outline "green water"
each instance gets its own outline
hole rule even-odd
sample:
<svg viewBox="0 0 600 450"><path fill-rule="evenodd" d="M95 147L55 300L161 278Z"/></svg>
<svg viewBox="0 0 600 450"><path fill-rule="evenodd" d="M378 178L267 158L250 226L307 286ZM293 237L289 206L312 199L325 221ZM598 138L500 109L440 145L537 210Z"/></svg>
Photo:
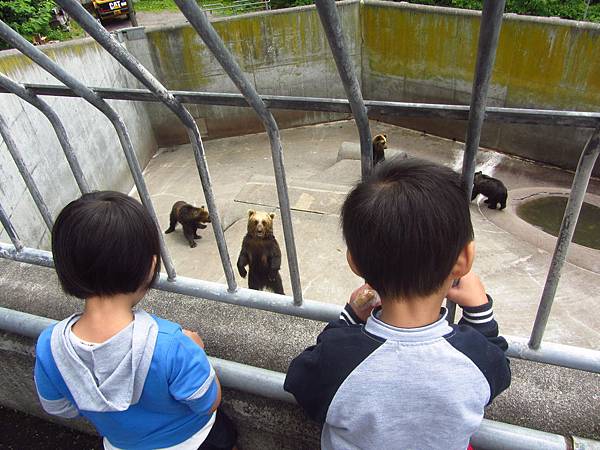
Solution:
<svg viewBox="0 0 600 450"><path fill-rule="evenodd" d="M557 236L559 232L562 219L568 199L566 197L550 196L529 201L521 205L517 209L517 215L529 223L541 229L547 233ZM573 241L578 244L596 249L600 249L600 208L584 202L579 217L574 236Z"/></svg>

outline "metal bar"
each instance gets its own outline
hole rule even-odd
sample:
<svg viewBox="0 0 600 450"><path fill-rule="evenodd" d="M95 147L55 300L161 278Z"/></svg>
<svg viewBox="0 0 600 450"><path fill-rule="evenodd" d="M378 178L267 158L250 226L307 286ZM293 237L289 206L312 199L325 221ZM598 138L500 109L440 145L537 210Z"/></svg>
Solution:
<svg viewBox="0 0 600 450"><path fill-rule="evenodd" d="M226 286L221 284L179 276L175 282L169 281L162 274L154 288L159 290L240 306L256 309L313 320L327 322L338 320L342 306L309 300L305 300L300 307L294 305L293 298L272 293L240 288L234 293L229 292ZM545 342L538 351L527 347L525 338L505 336L509 344L507 356L520 359L549 364L596 373L600 373L600 352L595 350ZM51 252L28 248L24 248L19 252L13 245L0 243L0 258L47 267L53 267Z"/></svg>
<svg viewBox="0 0 600 450"><path fill-rule="evenodd" d="M95 107L107 117L115 129L123 150L138 192L143 203L152 216L159 231L161 253L165 268L170 279L174 279L176 275L172 260L165 244L162 232L146 185L126 126L120 115L100 97L78 80L69 74L42 52L18 34L4 22L0 19L0 37L17 49L59 80L71 88L78 96L83 98Z"/></svg>
<svg viewBox="0 0 600 450"><path fill-rule="evenodd" d="M600 123L600 113L571 111L492 107L487 107L485 113L486 122L590 128L596 128ZM369 114L394 117L418 117L460 120L468 120L469 106L459 105L364 100ZM348 99L265 95L260 95L268 109L298 110L343 113L352 114ZM251 107L241 94L186 91L168 91L182 103L191 104ZM151 91L143 89L90 87L94 92L104 99L149 102L161 102ZM79 97L67 86L35 84L23 84L29 91L36 95L71 97ZM0 92L10 92L0 86Z"/></svg>
<svg viewBox="0 0 600 450"><path fill-rule="evenodd" d="M55 132L77 184L81 193L85 193L90 192L89 185L78 162L77 158L69 140L66 130L55 111L43 100L30 92L26 88L0 73L0 85L23 100L35 107L47 117Z"/></svg>
<svg viewBox="0 0 600 450"><path fill-rule="evenodd" d="M471 439L471 443L477 448L492 450L527 450L531 449L548 450L567 450L573 447L568 445L565 437L558 435L499 422L483 419L481 426ZM213 357L208 357L215 370L222 386L263 397L294 404L296 403L294 397L283 389L285 374L278 372ZM36 339L43 330L57 323L56 320L51 319L0 307L0 330L18 335ZM594 448L596 441L588 440L580 442L590 446L577 448Z"/></svg>
<svg viewBox="0 0 600 450"><path fill-rule="evenodd" d="M467 129L462 169L462 178L468 202L471 198L477 151L478 151L485 114L489 85L493 69L505 4L505 0L484 0L480 23L478 48ZM447 301L449 323L453 323L455 318L456 306L453 302Z"/></svg>
<svg viewBox="0 0 600 450"><path fill-rule="evenodd" d="M51 230L53 226L53 220L48 208L43 198L16 145L10 133L9 128L4 118L0 115L0 135L3 139L11 156L21 175L29 192L33 199L40 214L48 229Z"/></svg>
<svg viewBox="0 0 600 450"><path fill-rule="evenodd" d="M126 69L152 92L153 96L166 105L178 118L186 128L193 151L203 190L204 195L211 217L211 223L215 236L218 250L229 289L233 292L237 287L218 210L212 189L211 181L202 141L198 127L191 114L183 106L151 73L120 44L75 0L57 0L57 2L88 33Z"/></svg>
<svg viewBox="0 0 600 450"><path fill-rule="evenodd" d="M566 259L569 246L573 237L593 168L600 152L600 125L594 132L586 144L580 157L573 181L570 194L562 221L554 252L538 309L529 343L530 347L537 350L540 346L549 317L561 274L562 268Z"/></svg>
<svg viewBox="0 0 600 450"><path fill-rule="evenodd" d="M236 61L219 36L204 12L200 8L195 0L175 0L176 4L194 28L230 78L256 113L266 129L270 144L278 197L286 247L286 250L294 301L297 306L302 305L302 292L296 248L284 164L283 153L278 126L272 114L267 108L254 87L244 74Z"/></svg>
<svg viewBox="0 0 600 450"><path fill-rule="evenodd" d="M315 4L330 47L352 111L358 131L361 148L361 174L363 180L367 178L373 167L373 157L371 135L368 115L357 76L348 51L348 46L343 33L342 27L335 0L316 0Z"/></svg>
<svg viewBox="0 0 600 450"><path fill-rule="evenodd" d="M19 238L17 233L12 224L8 215L0 203L0 222L8 235L15 248L18 253L24 248Z"/></svg>

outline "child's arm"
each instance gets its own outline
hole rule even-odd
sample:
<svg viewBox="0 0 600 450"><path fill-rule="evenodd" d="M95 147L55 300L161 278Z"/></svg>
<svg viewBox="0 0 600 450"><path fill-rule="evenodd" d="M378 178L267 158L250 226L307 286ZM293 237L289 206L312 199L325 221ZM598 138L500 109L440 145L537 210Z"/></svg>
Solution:
<svg viewBox="0 0 600 450"><path fill-rule="evenodd" d="M506 340L499 333L498 325L494 318L492 298L486 294L484 287L478 276L470 272L461 278L459 283L448 291L447 298L463 308L463 315L458 324L458 331L465 327L472 328L484 336L487 340L489 348L477 348L477 342L468 343L462 351L479 367L489 383L491 392L490 401L509 386L511 381L511 375L509 361L504 354L508 347Z"/></svg>
<svg viewBox="0 0 600 450"><path fill-rule="evenodd" d="M61 394L52 383L38 359L36 359L34 370L34 381L40 402L44 410L49 414L69 419L77 417L79 412L73 403Z"/></svg>
<svg viewBox="0 0 600 450"><path fill-rule="evenodd" d="M213 413L219 405L221 400L221 388L216 375L200 343L204 344L196 333L186 330L177 335L169 351L170 375L168 380L170 393L177 400L186 404L195 412L200 415L208 415Z"/></svg>

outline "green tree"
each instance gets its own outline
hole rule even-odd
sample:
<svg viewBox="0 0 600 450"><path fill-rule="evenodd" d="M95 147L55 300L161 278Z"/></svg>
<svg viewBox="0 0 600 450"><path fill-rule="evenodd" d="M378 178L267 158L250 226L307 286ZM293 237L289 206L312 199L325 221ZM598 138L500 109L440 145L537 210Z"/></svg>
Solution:
<svg viewBox="0 0 600 450"><path fill-rule="evenodd" d="M57 39L63 36L60 30L55 30L50 26L51 14L52 9L57 5L51 0L0 0L0 18L21 35L31 41L32 37L38 34L47 36L51 39ZM6 42L0 41L0 48L7 48Z"/></svg>

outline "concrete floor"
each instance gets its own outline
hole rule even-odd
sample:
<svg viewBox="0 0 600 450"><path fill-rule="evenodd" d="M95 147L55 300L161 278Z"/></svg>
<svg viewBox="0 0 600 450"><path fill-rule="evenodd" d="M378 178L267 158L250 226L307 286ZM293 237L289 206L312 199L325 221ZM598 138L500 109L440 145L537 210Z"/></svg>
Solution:
<svg viewBox="0 0 600 450"><path fill-rule="evenodd" d="M342 141L359 142L353 121L344 121L281 131L292 208L292 213L304 298L343 305L352 290L363 282L350 272L345 260L345 247L340 233L338 211L345 194L360 174L359 162L349 160L335 161ZM481 211L479 203L473 202L471 209L476 236L477 252L475 267L495 301L496 314L502 333L517 336L529 336L552 253L535 245L528 233L538 233L533 228L511 232L509 227L502 227L505 211ZM265 133L208 141L205 145L213 186L234 269L246 225L246 213L249 208L276 212L275 233L285 255L283 234L279 215L268 141ZM600 345L600 311L597 306L600 290L600 273L566 263L545 337L547 341L598 349ZM163 230L167 228L170 209L175 201L184 200L199 206L205 204L194 159L189 145L161 149L146 167L145 175ZM527 188L569 188L572 177L571 173L538 165L492 151L482 150L478 158L478 168L503 180L509 190ZM196 248L189 248L179 226L176 232L165 236L179 275L224 282L223 273L211 227L204 230ZM372 122L372 133L387 132L390 147L461 169L462 144L378 122ZM286 293L291 293L287 265L284 261L282 272ZM587 192L600 194L600 183L593 179ZM237 275L239 284L245 288L248 283Z"/></svg>

